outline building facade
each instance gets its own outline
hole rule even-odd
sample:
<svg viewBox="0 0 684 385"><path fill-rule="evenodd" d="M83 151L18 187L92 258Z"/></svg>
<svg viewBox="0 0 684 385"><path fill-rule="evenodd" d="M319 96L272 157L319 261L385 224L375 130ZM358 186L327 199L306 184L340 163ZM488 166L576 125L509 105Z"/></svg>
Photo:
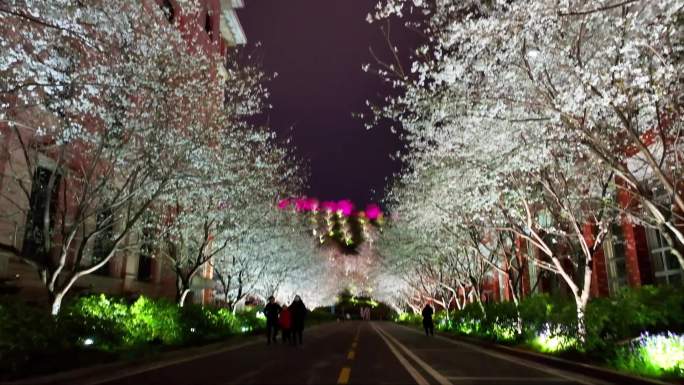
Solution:
<svg viewBox="0 0 684 385"><path fill-rule="evenodd" d="M681 287L684 281L684 271L660 231L656 229L633 223L628 216L623 215L618 222L612 225L601 247L593 256L591 291L591 297L606 297L615 295L621 290L627 288L636 288L646 285L669 285ZM539 250L526 240L519 237L516 241L516 248L519 253L515 270L521 275L512 280L520 285L515 291L524 297L536 293L547 293L571 296L565 283L557 275L539 268L528 255L542 260ZM493 271L484 284L483 292L486 300L497 301L508 301L512 299L512 289L509 278L505 273ZM635 200L628 190L620 188L617 193L617 201L624 207L635 204ZM593 244L591 225L587 224L584 230L584 235L589 244ZM578 274L572 266L566 266L566 271Z"/></svg>

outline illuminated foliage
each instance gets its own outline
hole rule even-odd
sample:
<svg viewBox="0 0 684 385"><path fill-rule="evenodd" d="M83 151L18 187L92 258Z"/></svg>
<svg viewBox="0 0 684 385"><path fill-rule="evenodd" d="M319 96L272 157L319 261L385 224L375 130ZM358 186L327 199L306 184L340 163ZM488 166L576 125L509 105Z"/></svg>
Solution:
<svg viewBox="0 0 684 385"><path fill-rule="evenodd" d="M577 338L571 337L563 333L563 328L552 326L549 324L545 324L536 337L530 343L533 347L540 351L548 353L556 353L570 349L577 348Z"/></svg>
<svg viewBox="0 0 684 385"><path fill-rule="evenodd" d="M684 377L684 335L671 333L651 335L645 332L634 342L629 347L620 349L616 355L615 366L621 369L644 375L657 376L666 375Z"/></svg>
<svg viewBox="0 0 684 385"><path fill-rule="evenodd" d="M90 296L81 298L71 305L62 320L68 328L78 335L77 340L82 344L87 338L94 349L116 350L149 343L171 345L215 339L260 329L265 326L263 320L258 319L254 311L234 314L229 309L205 307L194 305L181 308L168 300L153 300L142 296L130 305L122 299L114 298L102 294L97 296Z"/></svg>

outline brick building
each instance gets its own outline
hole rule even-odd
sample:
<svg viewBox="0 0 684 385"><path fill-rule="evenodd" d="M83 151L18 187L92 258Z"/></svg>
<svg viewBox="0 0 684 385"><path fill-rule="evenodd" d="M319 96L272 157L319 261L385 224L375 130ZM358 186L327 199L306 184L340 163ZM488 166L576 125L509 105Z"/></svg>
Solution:
<svg viewBox="0 0 684 385"><path fill-rule="evenodd" d="M188 43L188 50L195 54L212 54L229 55L231 47L246 44L246 38L235 10L244 6L243 0L199 0L199 9L192 12L182 9L177 0L139 0L145 2L146 6L156 6L161 7L167 20L179 28ZM164 296L174 298L176 292L175 285L175 275L161 260L149 258L149 252L142 248L138 250L130 250L117 254L101 269L80 279L72 289L71 293L88 292L101 292L113 294L129 295L139 293L154 297ZM18 291L20 295L31 300L42 301L45 297L45 288L34 268L23 261L10 251L25 248L24 234L14 234L10 231L3 231L0 237L0 291ZM210 268L206 267L202 273L193 283L193 292L188 300L193 302L204 303L212 301L213 285ZM0 175L6 174L8 165L7 154L0 155ZM34 185L46 176L39 169L31 179ZM0 189L5 188L6 178L0 178ZM216 69L218 76L226 70L221 67ZM25 226L15 227L23 231ZM150 234L140 234L144 238Z"/></svg>
<svg viewBox="0 0 684 385"><path fill-rule="evenodd" d="M592 297L604 297L613 295L623 288L637 288L643 285L665 285L682 286L684 281L684 271L675 256L670 252L670 248L658 230L633 223L629 217L623 215L618 223L613 224L600 249L593 256L591 291ZM536 293L550 293L564 295L570 295L566 284L553 273L543 271L525 258L525 254L540 257L540 251L523 239L519 238L516 245L521 255L517 259L522 277L517 281L522 286L516 290L524 296ZM511 300L511 289L507 278L503 273L493 272L485 284L483 292L490 301ZM626 188L618 188L617 201L623 208L636 204L635 199ZM591 244L593 231L588 223L584 230L585 239ZM573 271L572 267L566 265L568 271Z"/></svg>

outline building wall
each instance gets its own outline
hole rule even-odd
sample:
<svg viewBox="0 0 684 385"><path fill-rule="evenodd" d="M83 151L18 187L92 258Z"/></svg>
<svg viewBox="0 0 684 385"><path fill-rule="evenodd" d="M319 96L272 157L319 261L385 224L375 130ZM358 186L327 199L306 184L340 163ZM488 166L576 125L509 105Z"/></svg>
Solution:
<svg viewBox="0 0 684 385"><path fill-rule="evenodd" d="M637 288L643 285L657 284L654 258L659 258L652 250L662 248L662 242L657 242L657 232L652 229L647 229L640 225L634 224L627 216L623 216L615 227L619 234L608 234L612 239L606 239L603 244L603 248L598 250L593 257L591 293L592 297L604 297L612 295L622 287L628 287ZM559 279L553 280L548 275L540 280L539 291L547 293L565 293L565 282ZM524 296L532 294L532 282L534 278L530 273L529 265L523 264L520 272L522 276L522 287L520 291ZM637 202L627 189L623 188L618 191L618 202L626 209ZM504 293L510 290L509 284L503 279L493 277L484 284L488 292L493 292L492 285L498 284ZM529 253L535 253L535 258L539 257L539 250L534 249L530 250L525 240L520 238L515 242L522 259ZM589 244L593 243L594 230L590 224L586 224L583 232L586 240ZM614 260L624 260L624 269L614 267ZM677 272L671 274L682 276L684 282L684 272L680 267ZM510 300L510 295L502 294L500 300Z"/></svg>

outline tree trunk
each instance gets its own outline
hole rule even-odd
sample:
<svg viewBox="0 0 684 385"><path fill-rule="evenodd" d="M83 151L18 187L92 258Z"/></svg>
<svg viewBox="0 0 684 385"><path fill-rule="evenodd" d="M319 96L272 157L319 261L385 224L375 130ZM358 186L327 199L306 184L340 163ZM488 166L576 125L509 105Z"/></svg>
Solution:
<svg viewBox="0 0 684 385"><path fill-rule="evenodd" d="M178 305L179 307L183 307L188 294L190 293L190 289L184 288L186 289L183 289L179 296L178 301Z"/></svg>
<svg viewBox="0 0 684 385"><path fill-rule="evenodd" d="M64 295L61 293L55 294L50 292L51 312L52 316L57 316L61 308L63 297Z"/></svg>
<svg viewBox="0 0 684 385"><path fill-rule="evenodd" d="M176 289L177 287L176 300L179 307L183 307L188 294L190 291L189 286L190 279L185 279L177 272Z"/></svg>
<svg viewBox="0 0 684 385"><path fill-rule="evenodd" d="M579 339L582 344L586 342L586 338L587 334L585 319L586 306L588 301L584 301L579 298L576 302L577 321L578 323L577 327L577 331Z"/></svg>
<svg viewBox="0 0 684 385"><path fill-rule="evenodd" d="M511 274L507 274L508 278L511 296L512 300L513 300L516 312L516 332L522 335L523 323L519 307L519 301L518 296L515 291L515 286L513 286L514 282L511 278Z"/></svg>

